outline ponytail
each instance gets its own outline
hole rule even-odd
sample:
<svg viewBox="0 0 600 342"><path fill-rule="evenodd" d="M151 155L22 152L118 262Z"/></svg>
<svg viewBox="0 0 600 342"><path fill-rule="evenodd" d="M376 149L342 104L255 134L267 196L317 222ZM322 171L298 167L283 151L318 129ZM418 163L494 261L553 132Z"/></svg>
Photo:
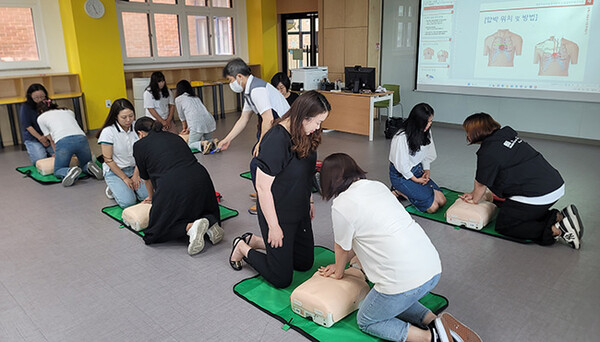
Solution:
<svg viewBox="0 0 600 342"><path fill-rule="evenodd" d="M151 127L153 131L157 132L161 132L163 130L163 126L162 123L157 120L155 120L152 125Z"/></svg>

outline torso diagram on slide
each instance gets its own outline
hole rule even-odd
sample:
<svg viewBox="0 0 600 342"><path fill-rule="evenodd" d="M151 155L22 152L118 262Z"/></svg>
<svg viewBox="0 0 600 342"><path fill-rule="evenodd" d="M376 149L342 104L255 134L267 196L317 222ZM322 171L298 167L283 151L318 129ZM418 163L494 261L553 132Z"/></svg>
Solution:
<svg viewBox="0 0 600 342"><path fill-rule="evenodd" d="M424 49L423 52L424 59L432 59L432 58L434 54L434 50L432 48L428 47Z"/></svg>
<svg viewBox="0 0 600 342"><path fill-rule="evenodd" d="M522 45L523 41L521 36L506 29L502 29L485 38L484 43L484 56L488 56L488 66L495 67L510 67L514 66L513 60L515 55L520 56L522 51Z"/></svg>
<svg viewBox="0 0 600 342"><path fill-rule="evenodd" d="M537 44L535 47L534 58L534 64L539 64L538 76L568 76L569 63L572 64L577 64L579 48L577 44L564 38L558 39L552 36L549 39Z"/></svg>
<svg viewBox="0 0 600 342"><path fill-rule="evenodd" d="M439 50L437 54L438 62L446 62L446 61L448 57L448 51L444 50Z"/></svg>

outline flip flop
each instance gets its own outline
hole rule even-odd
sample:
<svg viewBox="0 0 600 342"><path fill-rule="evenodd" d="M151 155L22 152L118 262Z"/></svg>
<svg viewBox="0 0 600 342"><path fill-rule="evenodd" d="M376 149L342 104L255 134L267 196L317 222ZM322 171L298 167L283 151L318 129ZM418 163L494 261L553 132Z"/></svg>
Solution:
<svg viewBox="0 0 600 342"><path fill-rule="evenodd" d="M241 237L235 237L232 244L232 248L229 260L230 265L234 270L239 271L242 269L242 261L232 261L231 258L235 250L235 249L240 241L244 241L245 240Z"/></svg>

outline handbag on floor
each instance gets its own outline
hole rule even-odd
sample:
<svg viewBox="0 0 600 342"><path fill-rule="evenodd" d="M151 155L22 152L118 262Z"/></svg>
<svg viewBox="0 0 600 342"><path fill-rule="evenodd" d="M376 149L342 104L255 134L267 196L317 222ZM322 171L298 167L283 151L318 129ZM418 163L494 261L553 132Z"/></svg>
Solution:
<svg viewBox="0 0 600 342"><path fill-rule="evenodd" d="M392 118L394 117L386 119L384 134L386 139L391 139L398 131L400 129L403 122L403 118Z"/></svg>

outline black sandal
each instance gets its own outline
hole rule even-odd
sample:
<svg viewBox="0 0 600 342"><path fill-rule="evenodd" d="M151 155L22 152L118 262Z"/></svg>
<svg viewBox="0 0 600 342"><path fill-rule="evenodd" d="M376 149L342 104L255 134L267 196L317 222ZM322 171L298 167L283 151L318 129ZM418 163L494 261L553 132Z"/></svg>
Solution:
<svg viewBox="0 0 600 342"><path fill-rule="evenodd" d="M252 240L253 233L249 232L247 232L240 236L240 237L246 244L250 246L251 238Z"/></svg>
<svg viewBox="0 0 600 342"><path fill-rule="evenodd" d="M242 269L242 261L232 261L231 258L236 248L240 241L244 241L242 237L235 237L232 244L232 250L231 252L229 261L230 265L234 270L239 271Z"/></svg>

